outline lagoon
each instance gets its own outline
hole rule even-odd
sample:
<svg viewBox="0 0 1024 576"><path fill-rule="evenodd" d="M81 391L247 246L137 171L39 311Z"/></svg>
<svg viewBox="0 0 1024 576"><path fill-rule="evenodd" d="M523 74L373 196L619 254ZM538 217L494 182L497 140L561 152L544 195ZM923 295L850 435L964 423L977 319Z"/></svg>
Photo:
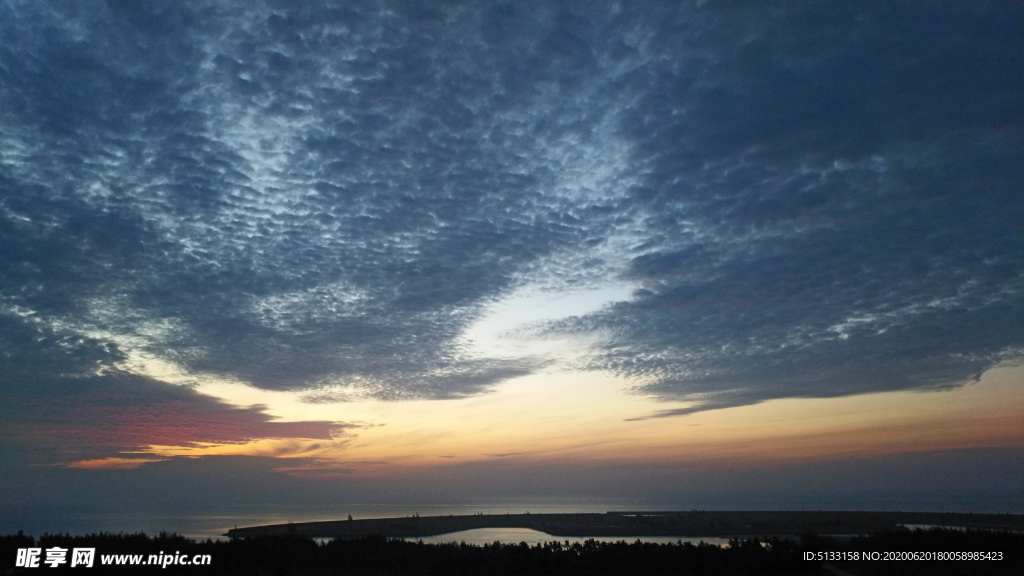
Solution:
<svg viewBox="0 0 1024 576"><path fill-rule="evenodd" d="M617 536L613 537L595 536L556 536L539 531L526 528L480 528L432 536L402 538L409 541L421 541L426 544L459 543L478 545L490 544L497 542L504 544L517 544L523 542L531 546L553 541L572 544L593 540L609 543L623 541L630 543L638 541L661 544L683 542L689 542L696 545L700 542L721 546L728 544L728 539L717 537L680 537L658 536Z"/></svg>

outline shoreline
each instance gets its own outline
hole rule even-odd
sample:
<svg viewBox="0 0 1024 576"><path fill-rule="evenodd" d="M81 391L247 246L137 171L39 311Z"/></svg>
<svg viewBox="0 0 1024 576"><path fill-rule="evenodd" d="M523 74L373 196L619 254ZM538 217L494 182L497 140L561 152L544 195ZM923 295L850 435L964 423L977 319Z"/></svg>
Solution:
<svg viewBox="0 0 1024 576"><path fill-rule="evenodd" d="M403 538L435 536L479 528L527 528L559 537L617 536L740 537L789 535L810 532L821 534L866 534L905 529L904 524L992 530L1024 531L1024 514L987 514L927 512L795 511L693 511L612 511L604 513L488 514L342 520L265 525L230 529L223 535L233 539L267 535L299 535L317 538L338 538L378 535Z"/></svg>

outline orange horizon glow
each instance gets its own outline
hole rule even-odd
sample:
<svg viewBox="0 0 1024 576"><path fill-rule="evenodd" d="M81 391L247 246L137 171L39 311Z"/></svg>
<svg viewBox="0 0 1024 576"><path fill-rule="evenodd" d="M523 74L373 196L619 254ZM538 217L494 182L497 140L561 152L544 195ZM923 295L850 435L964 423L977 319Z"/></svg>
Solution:
<svg viewBox="0 0 1024 576"><path fill-rule="evenodd" d="M949 390L886 392L834 398L791 398L679 416L632 421L627 419L675 407L627 391L628 383L605 373L556 373L531 375L503 383L489 393L460 399L389 402L367 400L329 404L307 404L288 393L263 391L237 384L215 383L199 390L235 405L265 404L276 425L309 421L361 422L333 439L263 438L234 443L196 442L185 445L150 445L123 452L137 457L75 461L67 466L85 469L124 469L173 458L219 456L261 456L281 459L280 473L321 478L337 476L385 476L405 471L500 459L528 464L550 462L666 463L707 462L753 465L871 457L942 450L1024 446L1024 366L1003 365L986 372L979 381Z"/></svg>

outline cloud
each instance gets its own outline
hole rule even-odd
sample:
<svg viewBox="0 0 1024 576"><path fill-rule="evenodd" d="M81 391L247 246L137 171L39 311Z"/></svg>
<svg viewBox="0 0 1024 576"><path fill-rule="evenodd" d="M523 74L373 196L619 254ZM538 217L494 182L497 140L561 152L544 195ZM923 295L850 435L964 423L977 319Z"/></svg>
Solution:
<svg viewBox="0 0 1024 576"><path fill-rule="evenodd" d="M682 5L499 5L430 7L354 2L320 8L277 3L194 3L163 8L113 2L94 10L13 3L0 7L0 99L6 109L0 132L0 328L6 372L30 378L86 378L106 370L157 376L146 368L156 359L195 379L210 374L268 389L301 391L308 400L451 398L481 393L499 382L540 369L543 361L477 355L459 339L491 305L526 285L569 291L629 282L638 287L631 300L546 326L548 332L612 334L585 366L631 377L638 392L707 409L790 396L825 396L957 385L1020 351L1022 343L1021 146L1020 8L1003 4L828 8L809 3ZM249 412L225 438L264 434L258 410Z"/></svg>
<svg viewBox="0 0 1024 576"><path fill-rule="evenodd" d="M998 362L1020 355L1024 245L1020 244L1021 180L1020 125L1012 95L1024 86L1005 75L1022 61L1002 48L1010 29L977 10L910 9L913 14L895 15L891 10L844 12L808 5L787 5L786 9L758 8L730 11L717 32L735 40L700 70L665 71L631 115L638 156L651 171L633 198L646 216L635 254L624 276L642 284L633 298L600 313L560 323L552 331L609 330L616 336L591 365L637 378L640 392L666 399L691 401L691 407L661 411L654 416L679 415L791 396L834 396L884 390L945 387L971 380ZM1003 15L1019 23L1019 9ZM956 40L941 41L955 28Z"/></svg>
<svg viewBox="0 0 1024 576"><path fill-rule="evenodd" d="M152 446L187 447L209 444L239 444L267 438L329 440L351 425L326 421L275 422L276 418L266 413L264 406L236 407L182 386L171 385L136 376L123 374L108 374L101 376L70 378L48 378L14 384L7 382L0 383L0 396L3 400L4 436L20 443L57 449L57 454L76 459L76 467L133 467L152 460L144 457ZM113 452L120 455L100 458L82 458L82 454L108 455ZM133 451L143 456L131 457Z"/></svg>
<svg viewBox="0 0 1024 576"><path fill-rule="evenodd" d="M610 103L598 94L607 82L589 49L563 41L575 29L596 36L584 23L552 14L540 16L527 37L501 35L492 16L446 14L483 44L472 50L444 19L380 12L371 4L313 13L268 6L251 10L219 5L161 11L111 5L94 13L7 6L16 41L5 49L7 100L16 103L3 133L11 153L4 155L4 272L12 278L4 303L73 333L98 335L109 345L154 355L192 371L219 374L267 388L297 389L326 382L348 384L380 397L448 397L472 393L533 368L499 359L466 358L455 339L487 302L511 290L529 270L602 232L583 222L589 213L603 221L614 199L595 186L607 184L606 148L621 153L594 128L606 125ZM580 108L575 100L591 93L596 108ZM525 11L515 17L533 23Z"/></svg>
<svg viewBox="0 0 1024 576"><path fill-rule="evenodd" d="M163 461L163 459L137 458L128 458L109 457L100 459L76 461L68 464L68 468L95 469L132 470L140 467L144 464Z"/></svg>

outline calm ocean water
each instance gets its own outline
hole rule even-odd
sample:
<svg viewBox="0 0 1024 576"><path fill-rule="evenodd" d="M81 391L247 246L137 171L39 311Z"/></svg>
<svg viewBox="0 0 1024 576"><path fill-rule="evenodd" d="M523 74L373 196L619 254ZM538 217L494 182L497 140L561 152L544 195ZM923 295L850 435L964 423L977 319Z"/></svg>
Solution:
<svg viewBox="0 0 1024 576"><path fill-rule="evenodd" d="M339 520L351 515L357 519L401 517L417 514L422 516L523 513L567 513L580 512L603 513L610 510L672 509L634 502L614 500L513 500L458 504L390 504L370 503L309 506L224 506L191 513L167 511L149 512L133 511L129 513L31 507L14 507L0 508L0 534L9 534L23 529L27 534L58 533L84 534L99 532L125 533L142 532L156 534L162 531L177 533L196 538L220 538L230 528L257 525Z"/></svg>
<svg viewBox="0 0 1024 576"><path fill-rule="evenodd" d="M970 497L946 495L888 498L874 494L855 498L815 497L804 495L797 497L767 497L763 495L667 502L617 499L529 498L513 498L445 504L399 503L337 503L314 505L245 505L210 507L199 510L150 510L127 509L116 511L78 508L5 505L0 507L0 534L10 534L22 529L26 534L60 533L83 534L103 532L157 534L161 532L176 533L195 538L220 538L229 528L246 526L346 519L349 514L356 519L419 516L524 513L603 513L609 511L648 510L881 510L1024 513L1024 500L1017 491L994 498L992 494L980 494ZM492 541L534 543L567 539L524 529L485 529L424 538L425 542L465 541L479 544ZM642 541L675 542L676 538L642 537ZM708 542L716 543L721 539L703 538Z"/></svg>

